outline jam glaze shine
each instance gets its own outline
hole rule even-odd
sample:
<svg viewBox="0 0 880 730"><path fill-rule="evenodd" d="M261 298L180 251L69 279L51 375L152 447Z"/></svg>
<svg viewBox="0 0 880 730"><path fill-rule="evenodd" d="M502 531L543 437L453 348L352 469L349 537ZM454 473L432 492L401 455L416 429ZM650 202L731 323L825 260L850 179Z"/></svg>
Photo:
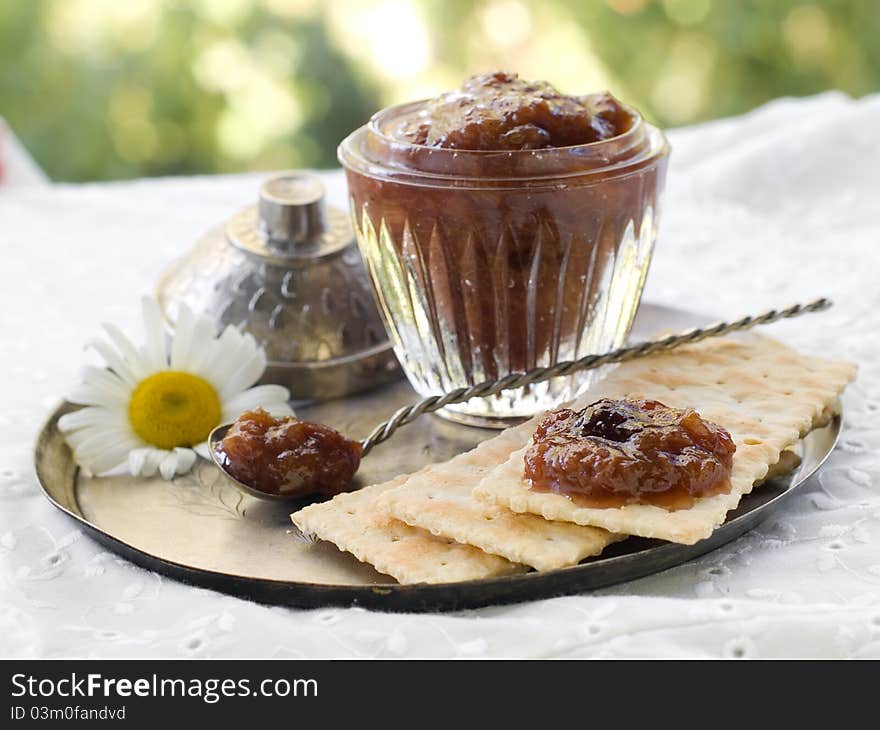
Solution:
<svg viewBox="0 0 880 730"><path fill-rule="evenodd" d="M562 494L583 507L610 508L636 503L654 505L673 510L690 508L696 499L729 492L733 454L736 447L730 434L721 426L705 420L693 409L674 409L654 400L639 399L601 399L579 411L563 409L548 412L541 421L524 456L524 476L532 490Z"/></svg>
<svg viewBox="0 0 880 730"><path fill-rule="evenodd" d="M563 95L545 81L528 82L511 73L497 71L471 77L457 90L448 92L428 101L425 105L399 119L387 130L393 138L416 145L455 149L488 151L542 149L588 144L623 134L633 126L634 117L608 92L576 96Z"/></svg>
<svg viewBox="0 0 880 730"><path fill-rule="evenodd" d="M332 496L345 491L359 466L362 450L360 442L350 440L330 427L292 417L275 418L262 408L240 414L218 446L216 452L220 466L236 479L256 491L272 496L301 497L312 495Z"/></svg>

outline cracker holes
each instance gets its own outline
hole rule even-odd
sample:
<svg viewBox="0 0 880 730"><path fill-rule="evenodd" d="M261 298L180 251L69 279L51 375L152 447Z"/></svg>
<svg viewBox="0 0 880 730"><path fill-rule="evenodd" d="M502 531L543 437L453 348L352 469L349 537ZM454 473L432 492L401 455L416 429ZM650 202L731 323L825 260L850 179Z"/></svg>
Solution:
<svg viewBox="0 0 880 730"><path fill-rule="evenodd" d="M484 520L487 521L494 521L495 517L492 515L484 515Z"/></svg>

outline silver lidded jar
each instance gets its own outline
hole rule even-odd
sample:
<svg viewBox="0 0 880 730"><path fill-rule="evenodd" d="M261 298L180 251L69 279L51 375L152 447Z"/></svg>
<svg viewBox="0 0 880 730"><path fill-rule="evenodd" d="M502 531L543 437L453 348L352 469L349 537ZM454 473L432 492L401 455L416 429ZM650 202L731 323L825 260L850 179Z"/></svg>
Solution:
<svg viewBox="0 0 880 730"><path fill-rule="evenodd" d="M324 186L319 178L310 173L290 172L265 180L259 191L259 201L242 209L225 223L209 231L187 255L169 264L157 283L157 298L167 323L175 323L181 302L194 311L212 316L219 330L230 324L253 335L266 352L269 365L261 381L286 385L295 400L323 399L355 393L399 377L399 367L387 337L347 214L326 204Z"/></svg>
<svg viewBox="0 0 880 730"><path fill-rule="evenodd" d="M663 134L626 106L633 122L624 133L591 143L538 149L480 150L426 146L398 138L392 131L423 112L428 100L384 109L342 142L337 153L347 175L354 227L400 362L414 389L425 396L624 345L637 310L656 237L659 208L669 149ZM448 407L440 414L455 421L498 427L559 405L587 386L595 374L584 373Z"/></svg>

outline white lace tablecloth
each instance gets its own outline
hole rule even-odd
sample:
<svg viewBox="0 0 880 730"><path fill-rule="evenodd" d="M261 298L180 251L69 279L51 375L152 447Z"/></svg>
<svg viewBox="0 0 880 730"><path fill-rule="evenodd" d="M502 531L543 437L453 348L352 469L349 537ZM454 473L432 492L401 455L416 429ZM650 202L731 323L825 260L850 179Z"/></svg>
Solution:
<svg viewBox="0 0 880 730"><path fill-rule="evenodd" d="M858 361L859 380L845 393L845 429L837 452L779 516L737 541L685 566L596 593L450 615L385 615L360 609L295 610L264 606L188 586L135 567L91 541L41 496L32 467L31 445L41 421L74 381L87 342L107 319L137 332L139 295L150 290L161 268L209 227L255 196L257 176L149 180L112 184L37 186L0 190L0 592L0 656L341 657L553 656L880 657L880 184L880 95L856 102L835 93L798 101L780 100L743 117L672 132L673 153L660 236L645 298L728 317L825 295L836 301L833 311L771 327L771 333L807 351ZM328 177L337 204L344 200L340 176Z"/></svg>

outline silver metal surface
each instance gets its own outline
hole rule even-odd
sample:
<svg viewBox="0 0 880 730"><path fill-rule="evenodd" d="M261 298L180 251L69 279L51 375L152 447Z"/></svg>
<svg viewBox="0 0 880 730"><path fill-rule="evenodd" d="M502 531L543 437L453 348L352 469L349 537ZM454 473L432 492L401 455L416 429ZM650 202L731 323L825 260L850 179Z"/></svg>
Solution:
<svg viewBox="0 0 880 730"><path fill-rule="evenodd" d="M312 543L301 536L288 518L297 505L257 500L238 491L212 463L200 461L192 473L167 482L159 478L137 479L124 475L87 479L80 474L57 426L59 416L78 407L65 403L53 413L40 433L35 456L37 473L46 496L99 541L138 564L185 581L266 602L297 606L362 605L391 610L449 610L584 591L656 572L698 556L742 534L781 506L786 496L814 472L831 451L840 431L840 419L809 434L797 447L803 462L788 478L762 486L743 499L739 508L710 538L691 547L632 538L609 548L603 555L572 568L478 581L436 585L399 585L327 543ZM449 458L492 436L494 432L455 424L434 416L417 420L388 443L378 445L356 478L358 484L376 483ZM414 399L409 384L399 381L358 396L297 408L303 418L325 423L355 438L365 438L374 422ZM643 304L633 334L641 339L661 329L680 329L705 323L705 319L682 311Z"/></svg>
<svg viewBox="0 0 880 730"><path fill-rule="evenodd" d="M269 179L261 186L258 206L261 229L267 240L268 248L280 254L294 255L298 247L307 246L323 235L326 229L326 220L324 198L324 186L316 176L301 174L286 174ZM343 238L340 243L347 246Z"/></svg>
<svg viewBox="0 0 880 730"><path fill-rule="evenodd" d="M171 263L157 282L156 295L166 323L174 324L181 304L212 317L220 328L232 325L252 334L266 352L269 364L261 382L281 383L289 388L294 399L329 398L351 394L401 377L400 370L373 297L372 288L356 245L348 214L325 204L323 185L317 177L303 173L288 173L268 180L260 190L260 202L236 213L227 223L208 232L187 255Z"/></svg>

